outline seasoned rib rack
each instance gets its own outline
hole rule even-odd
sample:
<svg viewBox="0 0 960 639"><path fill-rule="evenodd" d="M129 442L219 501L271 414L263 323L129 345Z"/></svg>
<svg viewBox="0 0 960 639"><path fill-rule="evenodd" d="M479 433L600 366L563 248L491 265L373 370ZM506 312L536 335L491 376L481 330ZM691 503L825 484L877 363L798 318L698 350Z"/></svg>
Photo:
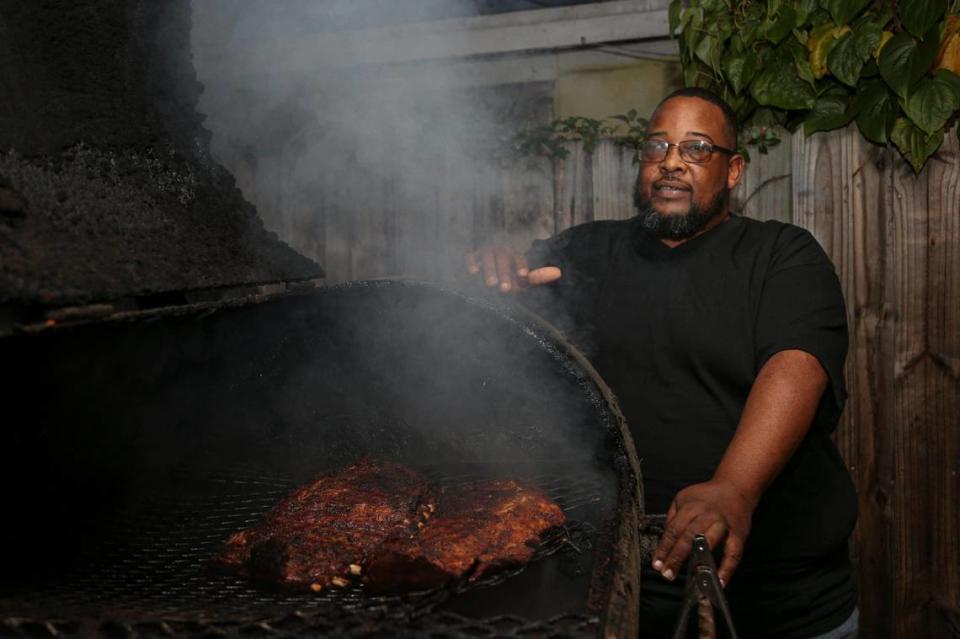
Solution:
<svg viewBox="0 0 960 639"><path fill-rule="evenodd" d="M362 563L389 537L405 537L417 530L416 525L425 512L434 508L431 486L415 471L389 461L364 459L340 471L323 475L292 493L278 504L256 525L233 534L227 542L224 552L214 558L214 563L255 579L290 588L319 590L332 584L343 586L354 568Z"/></svg>
<svg viewBox="0 0 960 639"><path fill-rule="evenodd" d="M524 487L512 480L490 480L448 488L441 493L437 511L417 534L390 539L374 553L366 569L366 582L376 590L390 591L440 587L455 580L466 577L473 581L503 568L522 566L530 560L545 531L563 525L565 518L559 506L538 490Z"/></svg>
<svg viewBox="0 0 960 639"><path fill-rule="evenodd" d="M566 523L561 508L541 491L508 479L485 480L441 488L405 466L388 461L364 459L336 472L324 474L285 497L258 524L230 535L224 550L213 558L213 564L254 579L283 587L318 592L329 586L346 587L352 578L364 574L364 581L372 591L383 592L434 589L464 578L475 581L497 571L526 565L541 542L543 533Z"/></svg>
<svg viewBox="0 0 960 639"><path fill-rule="evenodd" d="M399 636L420 624L426 636L432 630L463 637L484 626L488 636L527 636L536 629L566 637L594 637L597 618L577 596L591 583L595 566L594 550L609 543L603 530L596 528L601 513L610 509L608 493L599 477L572 476L563 470L572 464L565 460L528 477L561 507L568 520L566 527L547 534L528 565L468 583L456 593L448 589L413 595L371 594L357 583L345 588L328 588L319 593L263 588L245 578L210 569L208 563L232 531L253 526L306 478L252 469L250 465L220 467L186 490L139 501L129 512L119 512L109 528L94 527L81 534L85 551L68 565L58 566L56 573L37 575L37 582L0 602L0 634L33 636L25 628L36 626L40 637L47 623L53 623L63 637L84 637L112 631L86 615L98 608L103 624L140 629L155 626L159 636L182 634L201 636L205 630L234 637L261 631L264 623L278 631L289 626L293 637L314 630L318 636L354 636L354 630L376 619L379 630L393 629ZM425 468L422 473L428 480L451 488L488 480L489 465L453 464ZM552 595L537 609L521 599L523 594L540 587L544 579L564 581L570 600Z"/></svg>

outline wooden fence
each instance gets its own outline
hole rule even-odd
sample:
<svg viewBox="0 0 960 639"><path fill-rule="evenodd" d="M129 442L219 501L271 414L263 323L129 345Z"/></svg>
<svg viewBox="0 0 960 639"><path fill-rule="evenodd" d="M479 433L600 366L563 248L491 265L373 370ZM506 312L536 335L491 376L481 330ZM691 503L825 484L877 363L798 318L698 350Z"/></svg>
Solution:
<svg viewBox="0 0 960 639"><path fill-rule="evenodd" d="M836 438L859 488L861 512L853 546L861 583L862 637L959 637L957 610L960 606L960 272L960 153L955 130L918 178L898 155L865 142L854 129L809 137L793 136L764 156L756 153L735 195L745 215L791 221L812 231L837 265L847 300L852 339L846 374L851 396ZM293 246L324 264L331 282L394 275L446 280L463 271L463 252L489 238L509 238L520 246L578 223L598 219L622 219L633 215L631 194L636 173L630 152L605 141L590 155L574 144L563 161L533 160L506 168L435 158L428 175L413 185L396 177L380 177L346 161L336 168L255 195L268 224ZM280 174L304 176L303 167L289 165Z"/></svg>
<svg viewBox="0 0 960 639"><path fill-rule="evenodd" d="M918 178L897 154L871 145L854 131L793 138L793 222L812 230L835 262L844 287L851 330L851 346L846 372L851 397L836 438L859 487L861 512L854 548L858 561L866 637L960 637L957 611L960 606L960 321L960 146L954 129Z"/></svg>

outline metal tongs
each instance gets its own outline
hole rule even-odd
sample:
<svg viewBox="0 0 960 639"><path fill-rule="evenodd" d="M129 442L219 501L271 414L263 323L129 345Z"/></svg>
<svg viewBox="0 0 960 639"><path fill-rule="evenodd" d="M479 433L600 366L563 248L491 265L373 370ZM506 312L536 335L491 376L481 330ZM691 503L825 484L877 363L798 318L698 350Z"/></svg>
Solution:
<svg viewBox="0 0 960 639"><path fill-rule="evenodd" d="M730 611L717 575L714 560L705 536L701 534L695 534L688 567L684 605L673 634L673 639L683 639L686 635L689 616L695 605L698 607L699 639L712 639L716 637L714 618L714 610L719 609L731 639L737 639Z"/></svg>

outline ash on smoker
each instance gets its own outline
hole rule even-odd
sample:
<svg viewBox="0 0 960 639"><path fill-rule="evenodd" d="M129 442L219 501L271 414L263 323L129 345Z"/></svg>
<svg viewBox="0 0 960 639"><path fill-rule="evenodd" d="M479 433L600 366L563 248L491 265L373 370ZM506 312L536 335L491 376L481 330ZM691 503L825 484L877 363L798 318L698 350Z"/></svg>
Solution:
<svg viewBox="0 0 960 639"><path fill-rule="evenodd" d="M479 481L442 488L400 464L377 460L362 460L338 472L323 475L284 498L257 525L233 534L213 563L255 580L293 589L320 591L329 587L347 587L362 580L365 586L376 592L400 592L439 588L456 581L473 582L509 568L521 567L531 560L545 533L563 525L566 520L560 507L542 492L512 480Z"/></svg>

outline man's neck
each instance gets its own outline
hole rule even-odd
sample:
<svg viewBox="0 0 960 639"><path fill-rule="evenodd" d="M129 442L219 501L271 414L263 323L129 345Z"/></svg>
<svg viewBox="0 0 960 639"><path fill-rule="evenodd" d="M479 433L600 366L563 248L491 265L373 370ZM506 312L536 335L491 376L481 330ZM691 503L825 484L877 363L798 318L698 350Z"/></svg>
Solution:
<svg viewBox="0 0 960 639"><path fill-rule="evenodd" d="M703 234L708 232L731 217L729 211L724 211L711 218L703 228L689 237L675 239L667 238L660 238L661 242L670 248L675 248L680 245Z"/></svg>

